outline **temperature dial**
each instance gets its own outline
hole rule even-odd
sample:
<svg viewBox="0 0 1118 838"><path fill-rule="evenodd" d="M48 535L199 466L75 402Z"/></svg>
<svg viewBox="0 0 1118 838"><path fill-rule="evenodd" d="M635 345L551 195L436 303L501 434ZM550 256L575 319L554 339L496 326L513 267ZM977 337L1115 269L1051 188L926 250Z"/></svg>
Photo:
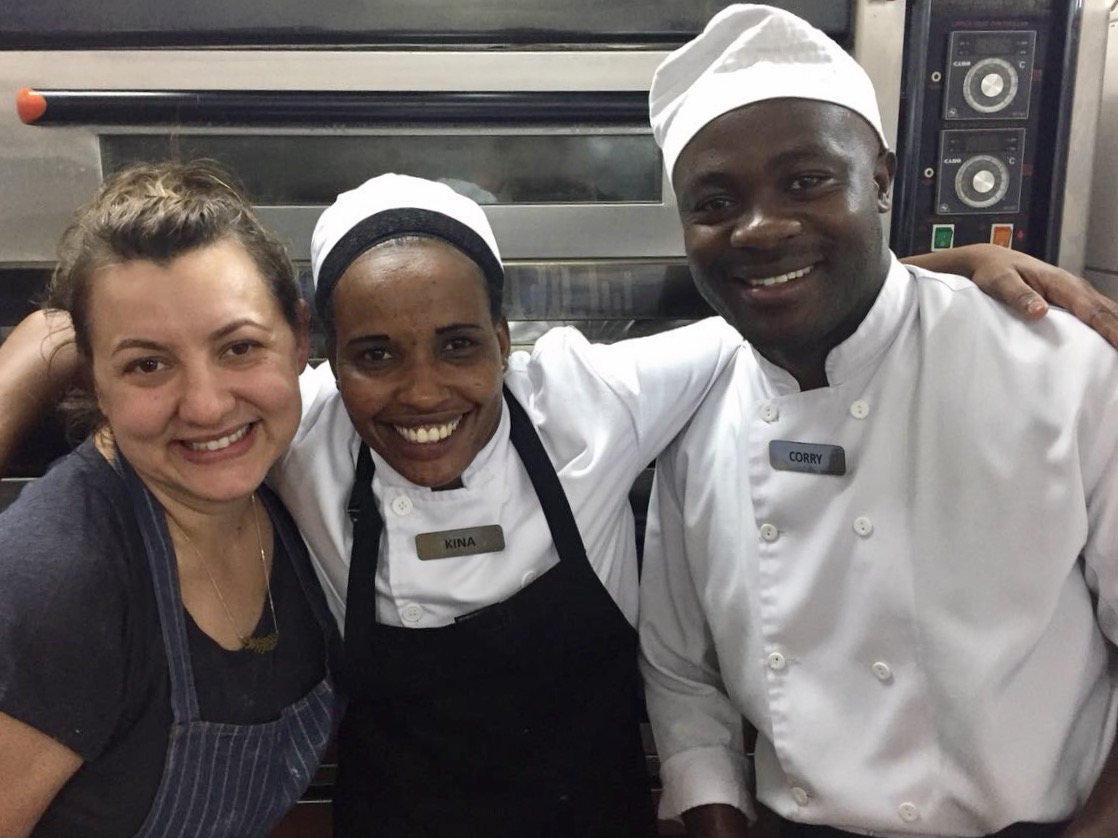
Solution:
<svg viewBox="0 0 1118 838"><path fill-rule="evenodd" d="M1006 165L999 158L989 155L983 154L969 158L962 163L956 173L955 180L955 189L957 197L967 206L976 209L988 208L998 203L1006 196L1010 182L1010 174Z"/></svg>
<svg viewBox="0 0 1118 838"><path fill-rule="evenodd" d="M975 63L964 77L962 92L966 103L977 112L985 114L995 113L1003 110L1014 101L1018 93L1019 81L1017 70L1007 61L1001 58L985 58Z"/></svg>

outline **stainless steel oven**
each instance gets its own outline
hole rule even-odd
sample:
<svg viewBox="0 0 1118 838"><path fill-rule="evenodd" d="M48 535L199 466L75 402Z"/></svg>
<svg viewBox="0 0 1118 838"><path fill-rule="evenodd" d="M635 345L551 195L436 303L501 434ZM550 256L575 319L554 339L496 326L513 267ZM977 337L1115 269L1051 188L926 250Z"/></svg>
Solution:
<svg viewBox="0 0 1118 838"><path fill-rule="evenodd" d="M658 0L654 2L577 0L545 4L540 0L392 3L382 0L309 4L288 0L270 4L267 22L254 21L235 4L201 0L162 13L134 0L112 0L92 6L79 0L44 0L15 9L0 30L0 119L0 266L50 264L58 235L74 205L87 198L105 173L136 157L204 154L229 162L249 185L269 221L290 240L297 259L305 259L313 219L334 194L377 172L394 169L454 181L488 204L495 228L509 259L666 258L682 253L672 198L647 127L644 101L653 68L668 51L684 41L727 3L716 0ZM894 121L904 4L867 0L821 3L787 0L779 4L810 18L874 66L886 109Z"/></svg>
<svg viewBox="0 0 1118 838"><path fill-rule="evenodd" d="M34 82L35 91L14 92L11 100L32 124L13 124L14 110L4 116L5 157L0 172L9 199L0 210L0 259L28 264L51 262L56 238L72 205L89 195L104 174L136 159L201 155L220 159L235 169L252 192L266 219L290 241L296 260L306 260L315 217L337 193L376 173L392 170L447 180L490 206L491 219L509 258L660 257L680 252L673 205L644 121L644 90L658 56L647 52L325 51L153 50L132 52L0 53L0 82ZM121 88L143 77L145 90Z"/></svg>
<svg viewBox="0 0 1118 838"><path fill-rule="evenodd" d="M492 206L490 216L509 259L664 258L682 253L672 202L647 125L644 99L653 69L667 51L687 39L727 2L684 0L544 3L540 0L392 3L382 0L271 3L267 22L251 20L237 4L200 0L161 13L131 0L90 5L79 0L43 0L17 9L0 31L0 93L10 105L0 111L0 180L7 198L0 207L0 263L45 264L53 260L54 244L72 206L88 196L103 174L136 157L206 154L232 164L256 196L269 222L290 239L297 259L305 259L314 217L337 192L381 171L394 170L451 180ZM848 43L854 38L852 3L783 2Z"/></svg>

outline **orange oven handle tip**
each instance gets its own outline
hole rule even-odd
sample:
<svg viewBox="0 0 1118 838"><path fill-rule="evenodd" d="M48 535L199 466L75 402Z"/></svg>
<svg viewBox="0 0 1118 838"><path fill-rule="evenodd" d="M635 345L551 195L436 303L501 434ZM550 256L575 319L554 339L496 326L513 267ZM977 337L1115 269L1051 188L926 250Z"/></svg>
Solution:
<svg viewBox="0 0 1118 838"><path fill-rule="evenodd" d="M18 116L24 124L31 125L35 123L45 114L47 107L47 101L45 97L33 89L25 86L17 92L16 99L16 108Z"/></svg>

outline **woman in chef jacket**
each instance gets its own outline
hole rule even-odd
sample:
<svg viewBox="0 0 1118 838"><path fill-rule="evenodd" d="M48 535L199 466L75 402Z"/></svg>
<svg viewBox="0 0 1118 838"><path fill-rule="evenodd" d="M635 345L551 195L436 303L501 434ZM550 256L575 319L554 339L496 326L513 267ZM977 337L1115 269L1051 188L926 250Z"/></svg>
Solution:
<svg viewBox="0 0 1118 838"><path fill-rule="evenodd" d="M336 614L344 619L349 710L339 736L340 772L334 807L337 835L365 835L372 826L389 836L647 836L654 829L639 724L635 621L637 587L634 532L627 496L634 478L680 429L718 371L740 347L740 337L714 318L670 334L610 346L590 345L575 329L552 330L532 351L510 354L509 329L502 315L503 273L496 241L480 207L442 184L385 174L340 197L317 224L312 246L317 308L326 325L329 363L302 376L303 427L274 472L274 483L288 504L296 506Z"/></svg>

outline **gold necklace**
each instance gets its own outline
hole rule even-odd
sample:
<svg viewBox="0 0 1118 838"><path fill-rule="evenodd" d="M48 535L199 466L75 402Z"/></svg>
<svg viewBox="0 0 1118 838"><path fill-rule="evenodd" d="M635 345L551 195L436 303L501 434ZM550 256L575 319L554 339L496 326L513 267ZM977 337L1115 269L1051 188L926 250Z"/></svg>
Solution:
<svg viewBox="0 0 1118 838"><path fill-rule="evenodd" d="M176 520L175 524L197 556L208 577L227 618L243 649L259 654L265 654L275 649L279 639L279 628L271 592L265 552L263 546L254 492L251 496L252 512L258 540L259 553L266 586L267 596L273 624L273 631L264 636L244 636L237 629L236 623L205 558L193 542L186 530ZM175 519L169 515L170 520Z"/></svg>

